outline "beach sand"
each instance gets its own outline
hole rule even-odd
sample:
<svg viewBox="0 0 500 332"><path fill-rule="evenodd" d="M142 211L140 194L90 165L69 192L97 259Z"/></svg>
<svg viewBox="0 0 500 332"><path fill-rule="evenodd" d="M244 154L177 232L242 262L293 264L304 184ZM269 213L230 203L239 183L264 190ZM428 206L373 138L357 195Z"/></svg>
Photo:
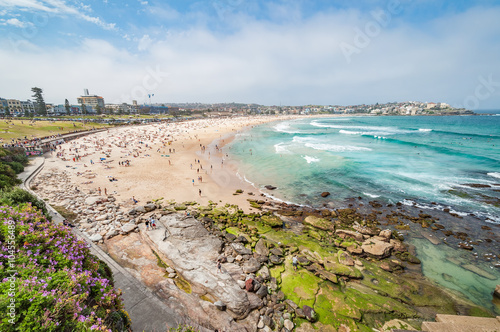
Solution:
<svg viewBox="0 0 500 332"><path fill-rule="evenodd" d="M102 196L112 194L123 207L134 206L133 198L138 201L136 205L143 205L150 201L163 198L163 202L173 199L177 202L194 201L205 206L210 202L236 204L246 212L252 211L247 201L248 198L256 198L260 193L248 183L237 177L237 165L226 160L220 151L221 147L232 140L235 134L250 127L268 122L296 118L297 116L256 116L233 118L207 119L116 128L77 139L64 144L47 157L46 164L42 174L56 171L67 171L72 183L85 193L97 194L100 187ZM238 188L245 192L240 195L233 195ZM130 166L119 165L128 161ZM253 192L256 196L250 196L247 192Z"/></svg>

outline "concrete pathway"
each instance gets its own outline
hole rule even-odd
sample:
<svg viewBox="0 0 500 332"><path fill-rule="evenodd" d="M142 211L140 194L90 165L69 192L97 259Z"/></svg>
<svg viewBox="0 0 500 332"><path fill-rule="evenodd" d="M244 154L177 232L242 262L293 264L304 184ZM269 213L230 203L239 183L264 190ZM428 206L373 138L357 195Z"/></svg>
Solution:
<svg viewBox="0 0 500 332"><path fill-rule="evenodd" d="M177 327L179 323L183 323L182 318L169 308L139 280L133 276L96 245L84 234L74 227L72 230L75 235L89 244L91 253L106 263L112 269L115 287L122 290L122 297L125 308L131 318L133 331L150 331L165 332L170 327ZM30 182L41 170L44 166L45 161L45 157L37 157L31 160L30 165L25 167L25 171L17 176L24 182L19 186L35 195L37 194L30 189ZM52 218L55 223L61 223L65 219L48 204L46 204ZM202 328L199 329L203 331L209 331Z"/></svg>

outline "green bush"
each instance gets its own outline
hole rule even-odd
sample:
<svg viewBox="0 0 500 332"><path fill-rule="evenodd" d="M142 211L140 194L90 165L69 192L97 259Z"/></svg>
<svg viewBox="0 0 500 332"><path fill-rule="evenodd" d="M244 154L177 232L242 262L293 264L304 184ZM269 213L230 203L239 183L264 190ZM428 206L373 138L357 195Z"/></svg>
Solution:
<svg viewBox="0 0 500 332"><path fill-rule="evenodd" d="M7 164L0 162L0 189L9 188L21 183L21 181L17 179L16 174L12 168Z"/></svg>
<svg viewBox="0 0 500 332"><path fill-rule="evenodd" d="M12 161L12 162L7 163L12 169L16 174L22 173L24 171L24 167L22 163L16 161Z"/></svg>
<svg viewBox="0 0 500 332"><path fill-rule="evenodd" d="M40 200L34 195L20 188L16 187L15 188L0 190L0 205L17 206L26 203L31 203L31 205L35 207L43 213L47 219L52 220L49 214L44 201Z"/></svg>

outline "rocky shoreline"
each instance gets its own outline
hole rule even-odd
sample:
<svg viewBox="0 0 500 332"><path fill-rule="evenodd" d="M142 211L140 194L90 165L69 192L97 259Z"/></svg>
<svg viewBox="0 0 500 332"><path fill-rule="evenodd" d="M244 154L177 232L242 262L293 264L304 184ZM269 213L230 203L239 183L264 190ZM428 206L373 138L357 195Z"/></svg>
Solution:
<svg viewBox="0 0 500 332"><path fill-rule="evenodd" d="M429 241L442 241L442 234L448 231L447 241L455 245L461 241L466 246L497 245L498 233L483 229L489 236L476 245L469 234L462 234L424 213L416 214L400 206L389 207L376 202L358 202L345 209L314 209L274 202L239 192L234 194L247 195L254 213L246 214L236 206L212 202L203 207L193 202L157 201L138 206L113 195L99 196L97 192L84 193L75 189L66 173L53 170L36 177L32 188L104 249L123 266L131 271L178 313L206 328L230 331L311 331L314 327L324 331L353 331L380 328L388 321L398 318L419 329L422 320L432 319L435 313L444 313L489 316L488 311L434 285L421 275L418 257L404 239L412 227L418 225ZM158 229L148 231L144 222L154 215L158 221ZM292 265L292 255L297 255L300 267L295 271ZM471 264L470 269L486 277L481 268ZM217 271L217 260L222 261L222 274Z"/></svg>

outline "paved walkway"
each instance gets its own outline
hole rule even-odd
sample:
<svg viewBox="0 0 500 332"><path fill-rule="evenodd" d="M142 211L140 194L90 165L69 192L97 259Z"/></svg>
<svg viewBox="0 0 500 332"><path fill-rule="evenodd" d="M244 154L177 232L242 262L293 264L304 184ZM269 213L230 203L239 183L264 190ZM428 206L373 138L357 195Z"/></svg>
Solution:
<svg viewBox="0 0 500 332"><path fill-rule="evenodd" d="M182 322L180 317L169 308L140 281L133 276L96 245L84 234L74 227L72 232L79 238L87 242L90 246L91 253L106 263L111 268L116 288L122 289L122 297L125 308L131 318L133 331L150 331L165 332L168 327L177 327ZM41 170L44 166L45 161L45 157L35 157L18 177L23 181L22 188L36 195L30 188L30 182ZM64 218L47 203L47 207L55 223L62 223Z"/></svg>

